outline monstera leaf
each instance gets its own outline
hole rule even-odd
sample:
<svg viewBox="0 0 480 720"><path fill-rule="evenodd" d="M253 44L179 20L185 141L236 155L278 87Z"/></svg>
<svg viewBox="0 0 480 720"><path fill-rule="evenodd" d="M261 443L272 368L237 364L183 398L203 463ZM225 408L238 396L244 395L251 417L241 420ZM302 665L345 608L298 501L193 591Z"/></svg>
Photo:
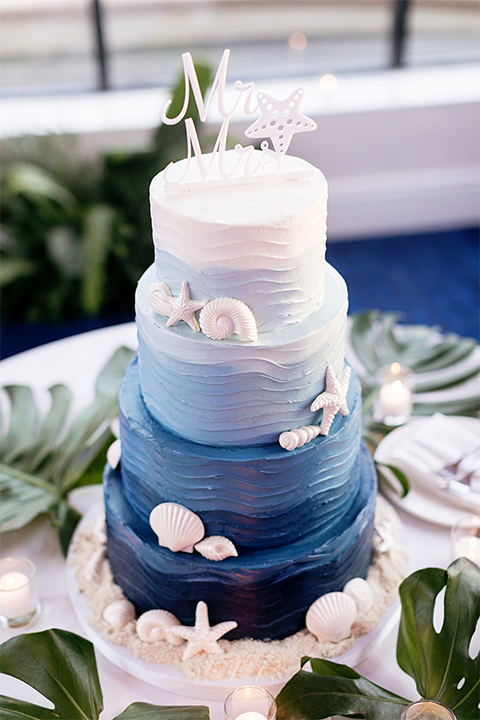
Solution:
<svg viewBox="0 0 480 720"><path fill-rule="evenodd" d="M96 382L94 402L86 409L65 429L72 398L69 389L62 384L50 387L51 407L44 419L40 421L32 390L26 386L9 386L4 389L10 398L11 408L8 427L0 448L0 532L21 528L41 513L49 512L59 533L62 549L65 554L72 534L80 516L68 503L68 493L78 485L101 481L101 468L105 461L106 446L111 442L110 421L116 415L118 391L123 374L135 352L127 348L119 348L101 371Z"/></svg>
<svg viewBox="0 0 480 720"><path fill-rule="evenodd" d="M432 568L418 571L407 578L401 585L402 616L397 647L397 659L401 668L415 679L418 692L422 697L437 701L452 709L458 720L470 720L479 716L480 684L480 653L473 659L469 653L470 644L480 616L480 570L466 558L461 558L449 566L447 570ZM436 598L445 587L444 620L440 632L436 632L433 625L433 615Z"/></svg>
<svg viewBox="0 0 480 720"><path fill-rule="evenodd" d="M472 720L479 717L480 681L480 653L473 659L469 652L472 637L480 617L480 569L464 557L449 565L447 570L429 568L417 571L406 579L400 587L402 615L397 646L397 657L400 667L415 679L418 691L423 699L434 700L450 708L459 720ZM303 658L302 669L286 685L277 697L278 720L324 720L332 716L363 718L367 720L396 720L411 701L400 697L372 683L347 666L326 660ZM437 633L433 625L434 609L437 597L445 587L443 628ZM308 661L312 671L304 669Z"/></svg>
<svg viewBox="0 0 480 720"><path fill-rule="evenodd" d="M385 690L364 678L351 668L327 660L307 658L302 658L302 668L308 661L312 672L303 669L289 681L277 698L277 718L287 720L319 720L328 719L332 715L365 718L369 720L398 720L401 716L402 710L408 705L409 701Z"/></svg>
<svg viewBox="0 0 480 720"><path fill-rule="evenodd" d="M480 409L480 401L478 397L478 376L480 372L480 349L475 339L459 337L453 333L440 334L438 328L419 325L399 324L400 315L393 313L381 313L375 310L354 314L349 333L351 349L350 360L358 372L362 383L366 427L386 433L390 428L376 424L371 416L378 386L377 372L395 361L411 369L415 375L414 415L430 415L436 412L459 415L469 415Z"/></svg>
<svg viewBox="0 0 480 720"><path fill-rule="evenodd" d="M103 708L103 700L92 643L73 633L64 630L52 629L36 633L26 634L10 639L0 647L1 671L28 684L54 705L54 710L0 694L0 718L34 720L97 720ZM209 720L208 707L159 707L144 703L133 703L114 720Z"/></svg>

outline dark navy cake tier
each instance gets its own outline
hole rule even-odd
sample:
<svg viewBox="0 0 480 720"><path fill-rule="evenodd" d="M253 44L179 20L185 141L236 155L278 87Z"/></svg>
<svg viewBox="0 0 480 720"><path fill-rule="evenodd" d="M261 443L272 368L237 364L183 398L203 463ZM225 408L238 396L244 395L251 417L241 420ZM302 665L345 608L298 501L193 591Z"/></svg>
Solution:
<svg viewBox="0 0 480 720"><path fill-rule="evenodd" d="M122 588L128 599L134 603L139 614L150 609L159 608L171 611L183 624L194 625L196 604L201 600L207 602L211 624L232 620L238 623L238 628L226 636L231 639L244 637L279 639L290 635L304 627L306 610L321 594L341 590L352 577L365 577L371 558L376 488L376 476L373 463L366 449L362 444L353 471L355 491L348 510L329 524L328 538L323 538L323 532L314 532L295 542L285 544L281 547L242 552L237 556L218 562L208 560L197 553L174 552L159 546L154 531L139 522L136 513L127 501L119 472L107 468L104 478L109 560L115 580Z"/></svg>
<svg viewBox="0 0 480 720"><path fill-rule="evenodd" d="M329 538L333 527L344 518L358 494L361 475L353 470L358 456L361 434L361 399L358 379L353 371L347 399L350 410L348 417L337 415L327 437L321 436L299 448L289 452L276 443L252 448L219 448L197 444L174 435L162 427L148 412L140 391L137 360L127 371L119 396L119 411L122 452L121 471L123 490L127 502L132 511L132 530L142 537L150 533L149 516L155 506L165 502L179 503L200 516L208 536L219 535L229 538L239 551L281 547L315 535L317 545Z"/></svg>

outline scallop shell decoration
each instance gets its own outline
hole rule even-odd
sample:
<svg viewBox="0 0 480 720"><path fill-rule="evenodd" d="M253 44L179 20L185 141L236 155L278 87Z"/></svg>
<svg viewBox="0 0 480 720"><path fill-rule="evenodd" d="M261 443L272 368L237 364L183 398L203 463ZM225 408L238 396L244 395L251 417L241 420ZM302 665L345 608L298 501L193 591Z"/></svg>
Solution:
<svg viewBox="0 0 480 720"><path fill-rule="evenodd" d="M345 585L343 592L344 593L351 596L355 601L359 613L363 613L369 610L373 604L374 594L372 587L368 582L361 578L354 578Z"/></svg>
<svg viewBox="0 0 480 720"><path fill-rule="evenodd" d="M120 439L116 439L109 447L106 454L107 460L109 464L112 469L116 469L119 465L121 454L121 443Z"/></svg>
<svg viewBox="0 0 480 720"><path fill-rule="evenodd" d="M225 297L221 297L208 302L201 311L199 318L200 326L204 334L215 340L222 340L234 334L247 341L254 341L258 339L258 334L256 322L252 312L248 306L243 302L237 299Z"/></svg>
<svg viewBox="0 0 480 720"><path fill-rule="evenodd" d="M312 604L307 612L306 619L306 625L308 630L321 642L331 642L336 643L350 636L352 626L357 616L357 605L351 596L341 592L332 592L320 597Z"/></svg>
<svg viewBox="0 0 480 720"><path fill-rule="evenodd" d="M133 604L126 600L120 600L107 605L103 612L103 619L110 625L115 628L122 628L129 622L135 620L136 614Z"/></svg>
<svg viewBox="0 0 480 720"><path fill-rule="evenodd" d="M136 629L138 637L145 643L152 643L163 640L167 640L171 645L179 645L183 642L182 638L172 635L167 635L166 631L168 628L181 625L180 621L171 613L164 610L154 609L144 613L137 619Z"/></svg>
<svg viewBox="0 0 480 720"><path fill-rule="evenodd" d="M237 557L238 553L232 541L227 538L220 536L210 536L205 538L194 546L196 551L200 553L204 557L209 560L216 561L221 561L228 557Z"/></svg>
<svg viewBox="0 0 480 720"><path fill-rule="evenodd" d="M169 316L171 312L170 300L172 297L170 289L164 281L160 283L151 283L149 290L149 302L152 308L156 313Z"/></svg>
<svg viewBox="0 0 480 720"><path fill-rule="evenodd" d="M171 502L167 502L156 506L152 511L150 515L150 525L158 537L159 545L169 548L171 551L176 552L180 551L192 553L194 545L204 537L205 531L203 523L200 517L182 505Z"/></svg>

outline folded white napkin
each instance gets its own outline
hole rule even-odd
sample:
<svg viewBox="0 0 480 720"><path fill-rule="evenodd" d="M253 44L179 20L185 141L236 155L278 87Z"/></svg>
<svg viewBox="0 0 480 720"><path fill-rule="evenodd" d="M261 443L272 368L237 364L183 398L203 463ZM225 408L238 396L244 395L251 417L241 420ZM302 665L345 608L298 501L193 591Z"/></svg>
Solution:
<svg viewBox="0 0 480 720"><path fill-rule="evenodd" d="M399 467L406 475L412 486L426 494L434 495L448 505L459 507L478 513L480 512L480 442L480 434L465 427L465 423L459 422L458 418L445 416L439 413L420 421L415 421L415 432L410 433L406 438L392 449L388 462L392 465ZM470 491L460 495L442 488L446 479L437 473L447 466L458 463L457 473L465 474L472 473L470 480Z"/></svg>

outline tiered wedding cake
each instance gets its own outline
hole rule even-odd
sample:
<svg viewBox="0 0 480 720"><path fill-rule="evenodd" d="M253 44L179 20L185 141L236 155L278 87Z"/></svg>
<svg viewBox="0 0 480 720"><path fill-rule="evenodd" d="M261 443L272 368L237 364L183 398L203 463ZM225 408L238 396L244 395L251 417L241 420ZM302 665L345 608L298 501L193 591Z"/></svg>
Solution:
<svg viewBox="0 0 480 720"><path fill-rule="evenodd" d="M305 626L305 612L320 595L342 589L352 577L365 577L371 558L376 487L374 466L361 440L361 399L358 378L343 361L348 293L342 277L325 262L327 186L324 176L305 161L282 155L281 169L269 178L244 172L239 181L222 182L222 163L232 168L240 152L231 151L213 159L212 174L203 182L173 189L168 172L161 172L151 183L151 200L155 261L139 282L136 304L139 351L124 380L119 399L121 462L117 469L108 468L104 479L109 561L115 579L139 614L155 608L171 611L184 625L193 625L198 601L207 603L211 624L234 620L239 625L226 637L283 638ZM250 155L252 167L261 161L274 162L265 148ZM194 173L199 169L186 159L173 170ZM280 108L280 121L288 128L289 115Z"/></svg>

